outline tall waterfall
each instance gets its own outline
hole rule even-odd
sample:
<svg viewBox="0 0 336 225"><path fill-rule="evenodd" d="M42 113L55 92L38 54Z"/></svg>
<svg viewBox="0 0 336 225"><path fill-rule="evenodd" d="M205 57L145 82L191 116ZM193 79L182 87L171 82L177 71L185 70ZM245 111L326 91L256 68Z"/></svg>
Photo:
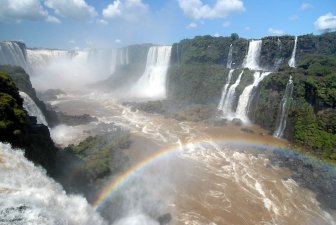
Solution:
<svg viewBox="0 0 336 225"><path fill-rule="evenodd" d="M260 70L259 63L260 54L261 52L262 40L251 40L249 44L248 54L246 56L244 63L244 68L248 68L251 70Z"/></svg>
<svg viewBox="0 0 336 225"><path fill-rule="evenodd" d="M6 65L6 64L10 65L19 66L23 68L27 73L31 73L33 71L32 70L26 56L27 56L25 45L17 42L7 41L3 42L0 42L0 65Z"/></svg>
<svg viewBox="0 0 336 225"><path fill-rule="evenodd" d="M93 209L83 197L72 195L67 195L60 185L46 175L45 170L40 167L36 167L33 163L27 160L21 150L13 150L10 145L1 143L0 144L0 224L30 224L39 225L50 224L87 225L94 224L101 225L106 224L103 220Z"/></svg>
<svg viewBox="0 0 336 225"><path fill-rule="evenodd" d="M240 82L244 71L242 71L239 75L237 79L234 84L231 85L228 91L224 100L224 101L223 105L221 109L223 112L223 116L225 117L232 116L233 111L232 108L233 102L234 102L236 98L235 93L236 89Z"/></svg>
<svg viewBox="0 0 336 225"><path fill-rule="evenodd" d="M288 63L289 66L295 68L296 66L296 62L295 58L296 56L297 44L298 38L296 35L295 39L293 51L290 59Z"/></svg>
<svg viewBox="0 0 336 225"><path fill-rule="evenodd" d="M217 108L219 109L217 110L223 110L221 111L225 110L223 109L226 98L227 97L228 89L229 86L231 81L232 75L234 71L235 70L231 69L228 74L227 80L223 88L221 98Z"/></svg>
<svg viewBox="0 0 336 225"><path fill-rule="evenodd" d="M290 76L289 80L286 86L286 87L282 100L280 104L278 116L276 126L276 128L273 135L274 136L278 138L281 138L286 127L286 123L288 116L289 110L291 106L292 100L293 87L294 87L293 83L292 76Z"/></svg>
<svg viewBox="0 0 336 225"><path fill-rule="evenodd" d="M170 61L171 53L171 46L154 46L149 49L147 56L147 61L145 70L143 74L139 79L135 85L133 90L135 97L142 98L158 98L158 99L166 97L166 76Z"/></svg>
<svg viewBox="0 0 336 225"><path fill-rule="evenodd" d="M227 64L227 68L231 69L232 67L232 53L233 55L232 50L233 52L232 48L233 48L231 43L230 46L228 55Z"/></svg>
<svg viewBox="0 0 336 225"><path fill-rule="evenodd" d="M25 93L20 91L20 95L23 99L23 106L30 116L35 116L37 119L37 123L39 124L43 124L47 126L48 126L48 122L47 124L45 117L39 108L35 103L30 97L30 96Z"/></svg>
<svg viewBox="0 0 336 225"><path fill-rule="evenodd" d="M238 105L236 110L235 117L241 119L242 122L244 123L248 123L249 121L248 115L251 98L253 89L258 86L261 81L268 75L271 73L269 72L262 72L264 73L259 72L255 72L254 75L254 82L250 85L247 86L242 93L239 98Z"/></svg>

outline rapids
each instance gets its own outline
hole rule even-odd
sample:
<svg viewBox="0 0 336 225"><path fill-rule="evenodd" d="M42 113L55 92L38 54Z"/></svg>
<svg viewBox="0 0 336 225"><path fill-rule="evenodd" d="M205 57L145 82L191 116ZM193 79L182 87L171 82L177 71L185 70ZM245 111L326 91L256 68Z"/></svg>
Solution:
<svg viewBox="0 0 336 225"><path fill-rule="evenodd" d="M170 213L172 217L170 224L278 224L286 225L323 224L335 224L335 211L322 209L320 204L313 192L300 186L296 181L291 178L291 171L272 163L269 159L274 146L288 146L286 142L267 135L259 135L267 132L257 127L250 127L255 133L243 133L239 127L232 126L220 127L212 126L199 122L181 122L155 114L149 114L132 109L119 103L106 94L92 93L85 95L81 94L72 96L72 100L68 97L60 98L55 105L62 111L75 113L77 108L80 114L84 112L99 118L99 122L114 123L130 130L133 144L131 148L125 151L134 165L146 159L154 153L163 149L172 148L168 153L149 161L146 165L124 179L120 188L111 192L108 199L98 205L97 209L111 224L158 224L156 219L161 215ZM84 127L73 127L79 133L86 134Z"/></svg>

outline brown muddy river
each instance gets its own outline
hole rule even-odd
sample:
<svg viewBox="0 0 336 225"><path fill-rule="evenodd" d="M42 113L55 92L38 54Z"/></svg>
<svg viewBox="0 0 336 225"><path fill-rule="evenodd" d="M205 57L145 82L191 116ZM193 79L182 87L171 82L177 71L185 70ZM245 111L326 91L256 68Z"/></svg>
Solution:
<svg viewBox="0 0 336 225"><path fill-rule="evenodd" d="M283 147L288 147L288 143L264 134L268 132L256 127L249 127L255 133L246 133L241 131L241 127L231 126L215 127L199 122L183 122L157 115L134 111L111 100L108 96L104 96L92 94L88 96L69 96L52 103L60 110L73 114L80 114L87 113L97 117L100 122L114 123L130 130L132 143L130 149L125 150L133 166L139 164L136 171L131 171L126 175L121 174L122 179L118 187L110 192L107 199L98 206L98 211L113 224L159 224L156 220L159 216L168 213L172 216L169 224L178 224L195 225L199 224L218 225L222 224L299 225L335 224L336 211L323 209L312 191L302 187L291 177L291 170L272 164L268 157L271 153L268 149ZM66 143L78 142L89 134L83 130L91 130L94 124L86 126L76 127L63 127L63 130L54 131L54 135L59 135L63 132L78 133L72 138L68 138Z"/></svg>

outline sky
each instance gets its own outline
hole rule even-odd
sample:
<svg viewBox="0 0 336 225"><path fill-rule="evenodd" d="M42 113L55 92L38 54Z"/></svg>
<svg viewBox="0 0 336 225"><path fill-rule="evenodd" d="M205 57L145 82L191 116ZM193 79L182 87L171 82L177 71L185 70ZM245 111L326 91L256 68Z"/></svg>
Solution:
<svg viewBox="0 0 336 225"><path fill-rule="evenodd" d="M170 44L199 35L228 36L232 33L236 33L242 37L255 39L271 35L299 35L311 33L318 34L323 32L336 30L336 0L0 0L0 41L7 40L15 40L24 42L29 47L72 49L79 49L109 47L120 47L138 43Z"/></svg>

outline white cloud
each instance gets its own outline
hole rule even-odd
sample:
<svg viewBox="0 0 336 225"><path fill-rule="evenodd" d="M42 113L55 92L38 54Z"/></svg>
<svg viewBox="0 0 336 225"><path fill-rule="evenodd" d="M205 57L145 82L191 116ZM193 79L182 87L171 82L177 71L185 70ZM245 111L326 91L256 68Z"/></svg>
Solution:
<svg viewBox="0 0 336 225"><path fill-rule="evenodd" d="M302 3L300 7L300 10L304 11L305 10L313 8L313 6L309 3Z"/></svg>
<svg viewBox="0 0 336 225"><path fill-rule="evenodd" d="M46 18L46 22L57 24L60 24L61 22L59 19L53 16L50 16L50 15Z"/></svg>
<svg viewBox="0 0 336 225"><path fill-rule="evenodd" d="M0 21L3 22L20 22L21 20L25 20L36 21L46 19L48 15L48 12L44 9L43 8L39 0L1 0L0 3Z"/></svg>
<svg viewBox="0 0 336 225"><path fill-rule="evenodd" d="M244 28L245 31L250 31L251 29L251 27L247 26L245 27Z"/></svg>
<svg viewBox="0 0 336 225"><path fill-rule="evenodd" d="M226 21L221 25L225 28L226 28L230 26L231 24L231 22L227 21Z"/></svg>
<svg viewBox="0 0 336 225"><path fill-rule="evenodd" d="M115 38L115 43L117 44L121 44L122 42L122 40L117 38L116 40Z"/></svg>
<svg viewBox="0 0 336 225"><path fill-rule="evenodd" d="M69 40L69 43L72 44L76 44L76 41L74 40Z"/></svg>
<svg viewBox="0 0 336 225"><path fill-rule="evenodd" d="M275 35L280 36L286 34L284 31L279 29L269 28L268 31L268 33L272 34L270 35Z"/></svg>
<svg viewBox="0 0 336 225"><path fill-rule="evenodd" d="M148 5L143 3L142 0L115 0L104 9L103 10L103 17L106 19L117 19L115 18L123 19L130 22L135 22L147 13L149 9Z"/></svg>
<svg viewBox="0 0 336 225"><path fill-rule="evenodd" d="M220 37L220 34L218 33L216 33L212 36L216 37Z"/></svg>
<svg viewBox="0 0 336 225"><path fill-rule="evenodd" d="M185 27L188 29L193 29L198 27L199 26L195 23L193 22L189 24Z"/></svg>
<svg viewBox="0 0 336 225"><path fill-rule="evenodd" d="M299 19L299 17L297 15L293 15L288 18L290 21L294 21Z"/></svg>
<svg viewBox="0 0 336 225"><path fill-rule="evenodd" d="M216 2L212 7L207 4L205 4L200 0L178 0L179 5L185 15L189 18L194 19L192 20L209 19L222 18L227 16L232 13L239 12L241 12L245 10L242 0L216 0Z"/></svg>
<svg viewBox="0 0 336 225"><path fill-rule="evenodd" d="M98 19L97 22L98 24L103 25L108 25L108 22L106 20L102 19Z"/></svg>
<svg viewBox="0 0 336 225"><path fill-rule="evenodd" d="M328 13L324 15L319 17L314 23L315 29L316 29L320 31L331 30L336 30L336 16L329 12L330 13Z"/></svg>
<svg viewBox="0 0 336 225"><path fill-rule="evenodd" d="M94 7L91 6L86 3L85 0L46 0L45 3L46 6L54 10L56 14L69 18L76 20L83 21L88 21L97 16L97 13Z"/></svg>

